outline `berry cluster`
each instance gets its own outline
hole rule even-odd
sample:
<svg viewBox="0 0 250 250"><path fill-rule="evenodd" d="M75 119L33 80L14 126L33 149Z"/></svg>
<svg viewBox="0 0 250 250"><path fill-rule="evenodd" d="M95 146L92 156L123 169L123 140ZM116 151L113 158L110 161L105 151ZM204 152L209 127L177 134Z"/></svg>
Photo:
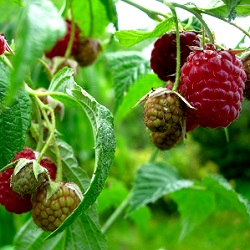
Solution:
<svg viewBox="0 0 250 250"><path fill-rule="evenodd" d="M195 32L180 32L181 70L181 74L177 92L185 99L186 105L174 94L167 94L148 99L145 104L144 111L144 120L145 124L152 132L152 139L154 144L159 148L164 150L170 148L180 140L184 127L186 132L194 130L197 126L213 128L226 127L234 121L239 115L243 99L243 94L247 97L249 94L250 84L245 83L249 72L250 58L249 54L241 59L236 56L237 51L231 50L217 50L214 44L207 44L203 47L200 46L200 41ZM152 50L150 63L151 67L161 80L166 81L175 79L176 64L176 35L172 33L170 34L165 34L156 41ZM171 102L167 101L171 98Z"/></svg>
<svg viewBox="0 0 250 250"><path fill-rule="evenodd" d="M71 50L70 56L74 57L74 58L80 66L86 67L94 63L94 62L97 58L99 53L101 50L101 45L97 39L86 37L80 37L81 32L80 28L76 25L75 24L75 29L72 47ZM64 57L69 44L72 28L72 22L68 20L66 20L66 33L64 37L58 40L54 46L51 50L46 52L45 55L48 58L52 59L55 57Z"/></svg>
<svg viewBox="0 0 250 250"><path fill-rule="evenodd" d="M0 174L0 204L4 206L7 211L19 214L32 211L32 216L35 223L44 230L49 231L55 230L76 207L80 203L82 196L80 191L76 184L60 183L54 182L56 177L57 167L55 163L48 157L43 157L39 164L36 160L39 153L29 148L25 148L19 153L17 153L13 161L14 168L9 168ZM50 198L48 190L54 194ZM52 182L56 188L51 188Z"/></svg>

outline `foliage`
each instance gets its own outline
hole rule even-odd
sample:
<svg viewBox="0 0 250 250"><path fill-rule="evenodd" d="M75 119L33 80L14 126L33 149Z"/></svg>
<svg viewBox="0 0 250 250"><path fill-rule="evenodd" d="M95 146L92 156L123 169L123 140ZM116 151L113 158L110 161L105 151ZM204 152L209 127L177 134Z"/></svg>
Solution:
<svg viewBox="0 0 250 250"><path fill-rule="evenodd" d="M247 111L249 103L244 103L243 110L239 120L229 127L230 140L227 145L222 132L199 129L188 135L186 141L167 152L155 151L143 123L142 107L137 102L150 91L167 85L151 72L147 45L167 32L176 31L176 27L188 30L196 29L206 41L214 42L213 34L203 17L204 13L242 30L242 35L250 37L249 33L232 22L238 18L249 16L250 0L216 1L216 5L205 8L189 3L184 5L173 2L159 1L152 1L168 11L154 10L130 0L122 1L142 11L155 21L155 27L148 30L119 30L119 22L118 2L114 0L74 1L42 0L11 1L1 0L0 7L5 10L0 17L0 27L13 52L0 55L0 167L1 171L10 166L16 152L20 152L27 145L40 153L40 159L44 156L51 157L58 165L57 181L69 181L78 184L84 198L72 214L53 232L48 233L37 228L29 213L20 216L9 214L0 206L0 247L12 249L107 249L128 248L132 249L169 247L180 249L184 246L191 250L198 243L192 237L192 231L205 239L196 249L202 249L208 236L199 231L204 225L210 230L208 220L213 222L214 241L209 249L216 249L214 242L223 241L226 235L218 236L222 226L218 222L218 217L223 218L227 228L226 220L239 221L238 228L249 235L248 227L250 211L248 200L250 195L246 181L249 177L247 156L245 161L237 154L244 149L244 154L248 155L248 140L246 135L249 124ZM94 64L87 67L75 66L76 61L66 53L64 57L50 60L44 56L65 33L65 19L69 19L79 27L81 37L91 37L99 40L102 46L102 51ZM182 20L174 11L182 8L189 12L195 19ZM162 219L173 229L173 235L162 227ZM169 206L170 202L175 205L170 215L163 207ZM243 165L247 174L237 176ZM161 234L167 234L168 246ZM152 232L157 236L150 244ZM228 248L227 241L219 246ZM135 243L127 237L138 238ZM72 45L72 33L68 49ZM235 240L239 235L233 231ZM180 239L179 247L174 245ZM118 220L122 214L124 219Z"/></svg>

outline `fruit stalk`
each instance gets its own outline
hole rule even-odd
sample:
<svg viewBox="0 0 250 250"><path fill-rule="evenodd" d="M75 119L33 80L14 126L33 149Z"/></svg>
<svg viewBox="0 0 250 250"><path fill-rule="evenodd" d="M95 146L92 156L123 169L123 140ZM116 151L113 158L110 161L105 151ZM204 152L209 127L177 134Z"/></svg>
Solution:
<svg viewBox="0 0 250 250"><path fill-rule="evenodd" d="M175 91L178 87L178 85L180 77L180 68L181 64L180 42L179 25L179 23L177 15L175 8L170 2L166 1L165 2L165 3L170 9L173 15L175 23L176 33L176 71L175 82L174 82L172 90Z"/></svg>

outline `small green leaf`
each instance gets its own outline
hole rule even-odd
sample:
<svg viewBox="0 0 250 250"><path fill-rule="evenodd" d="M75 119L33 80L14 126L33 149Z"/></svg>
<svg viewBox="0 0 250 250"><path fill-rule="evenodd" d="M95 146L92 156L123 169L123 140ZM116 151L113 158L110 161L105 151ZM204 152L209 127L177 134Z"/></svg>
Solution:
<svg viewBox="0 0 250 250"><path fill-rule="evenodd" d="M131 86L142 77L148 73L151 69L149 65L149 61L145 58L140 53L133 51L129 52L125 52L111 53L107 55L107 61L111 71L113 75L114 89L115 93L115 97L114 112L116 112L120 104L122 103L124 96L128 91Z"/></svg>
<svg viewBox="0 0 250 250"><path fill-rule="evenodd" d="M108 18L105 6L104 6L100 0L92 0L90 1L73 1L72 3L72 7L75 20L85 36L99 38L105 31L107 26L110 22L109 18Z"/></svg>
<svg viewBox="0 0 250 250"><path fill-rule="evenodd" d="M8 68L0 63L0 139L1 143L0 148L0 168L8 164L14 157L16 152L20 152L23 148L25 143L26 135L30 126L31 122L31 102L29 97L27 93L23 88L19 89L11 105L7 106L5 103L6 93L10 84L10 72Z"/></svg>
<svg viewBox="0 0 250 250"><path fill-rule="evenodd" d="M65 22L62 18L57 10L49 0L42 0L44 1L36 0L26 0L24 5L17 32L16 42L16 46L15 55L13 59L13 65L14 69L11 74L12 83L9 90L8 95L8 101L12 100L11 99L22 84L30 69L30 66L34 63L36 59L41 57L44 51L50 49L55 43L59 37L62 37L65 32Z"/></svg>
<svg viewBox="0 0 250 250"><path fill-rule="evenodd" d="M113 23L116 29L117 31L118 29L118 20L116 8L116 4L115 0L100 0L105 7L109 21Z"/></svg>
<svg viewBox="0 0 250 250"><path fill-rule="evenodd" d="M215 200L214 195L212 192L204 190L182 189L170 195L178 205L178 209L181 215L182 231L180 237L181 240L196 227L202 223L215 209Z"/></svg>
<svg viewBox="0 0 250 250"><path fill-rule="evenodd" d="M163 163L148 163L142 165L137 172L135 182L133 187L132 194L130 201L130 205L128 213L131 213L140 207L155 201L163 196L184 188L191 187L193 184L193 182L189 180L184 180L179 178L178 174L174 168L168 166Z"/></svg>
<svg viewBox="0 0 250 250"><path fill-rule="evenodd" d="M149 38L154 38L162 36L165 33L173 29L174 25L174 20L173 18L170 18L166 19L156 26L155 29L150 32L143 31L125 30L115 32L115 35L118 39L121 45L128 47L129 47L138 43Z"/></svg>

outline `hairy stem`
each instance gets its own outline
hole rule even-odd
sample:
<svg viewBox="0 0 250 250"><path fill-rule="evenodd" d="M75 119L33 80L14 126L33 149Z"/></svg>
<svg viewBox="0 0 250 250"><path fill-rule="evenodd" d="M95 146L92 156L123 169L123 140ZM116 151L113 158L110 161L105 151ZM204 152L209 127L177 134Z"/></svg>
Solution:
<svg viewBox="0 0 250 250"><path fill-rule="evenodd" d="M181 63L180 46L180 42L179 27L179 23L177 15L175 8L170 2L166 1L165 2L165 3L170 9L173 15L175 23L176 33L176 75L174 84L172 89L173 91L177 90L180 78L180 67Z"/></svg>
<svg viewBox="0 0 250 250"><path fill-rule="evenodd" d="M146 14L152 19L156 21L162 21L162 18L160 17L167 18L165 19L172 17L168 15L167 14L152 10L145 7L131 0L121 0L124 2L130 4L130 5L135 7L139 9Z"/></svg>

